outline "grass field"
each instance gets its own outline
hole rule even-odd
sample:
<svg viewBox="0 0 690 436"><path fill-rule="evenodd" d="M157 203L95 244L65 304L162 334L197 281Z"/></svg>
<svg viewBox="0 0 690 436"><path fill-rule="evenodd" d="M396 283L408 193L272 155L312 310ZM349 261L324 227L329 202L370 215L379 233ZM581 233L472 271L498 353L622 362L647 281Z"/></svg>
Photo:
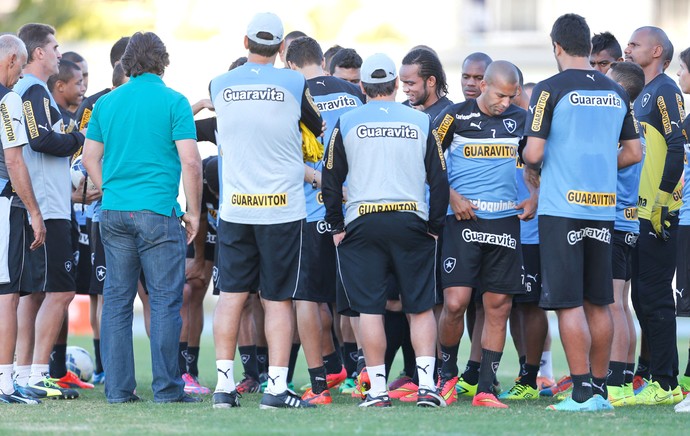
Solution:
<svg viewBox="0 0 690 436"><path fill-rule="evenodd" d="M138 394L145 401L133 404L107 405L101 385L92 391L82 391L79 399L71 401L61 400L47 401L38 406L0 406L0 434L54 433L67 434L331 434L536 434L544 435L599 434L681 434L689 428L690 414L675 414L671 406L620 408L611 413L585 414L558 414L544 410L551 401L544 399L523 403L511 403L509 410L490 410L471 407L469 397L445 409L422 409L408 403L395 402L393 409L358 409L356 399L334 394L334 404L313 410L287 410L265 411L258 408L260 394L244 395L240 409L213 410L209 395L199 404L157 404L152 401L149 351L147 338L140 337L134 342L137 365ZM201 381L212 388L215 384L215 368L211 338L204 335L200 360ZM498 375L505 389L509 388L518 367L513 347L509 343ZM554 369L558 377L566 372L561 344L554 340ZM299 386L309 380L303 361L300 357L295 375L295 385ZM77 337L70 339L70 344L82 346L91 352L92 348L89 338ZM468 352L467 343L462 341L460 364L464 364ZM679 340L679 351L687 349L687 337ZM237 364L236 379L241 379L241 365ZM391 373L396 375L400 368L395 365ZM681 351L681 362L685 362L686 354Z"/></svg>

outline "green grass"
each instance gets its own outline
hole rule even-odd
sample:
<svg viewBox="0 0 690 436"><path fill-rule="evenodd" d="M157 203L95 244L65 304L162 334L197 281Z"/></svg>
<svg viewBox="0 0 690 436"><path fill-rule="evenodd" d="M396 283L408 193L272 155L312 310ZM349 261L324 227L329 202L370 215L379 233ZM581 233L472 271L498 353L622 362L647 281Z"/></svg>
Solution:
<svg viewBox="0 0 690 436"><path fill-rule="evenodd" d="M157 404L152 401L149 348L146 338L137 338L135 342L138 387L137 392L145 401L133 404L107 405L101 385L92 391L82 391L80 399L71 401L61 400L47 401L38 406L0 406L0 434L52 433L75 434L252 434L358 434L538 434L542 435L583 434L678 434L688 427L688 415L674 413L672 406L620 408L611 413L585 414L560 414L543 410L551 401L544 399L522 403L511 403L509 410L492 410L472 408L468 397L445 409L418 409L413 404L396 402L391 410L358 409L356 399L335 394L333 405L312 410L289 410L263 411L258 408L260 394L244 395L240 409L213 410L208 395L201 404ZM215 369L211 337L203 336L201 361L201 381L212 388L215 384ZM504 390L510 387L517 364L512 344L508 344L499 374ZM560 344L554 340L554 367L557 376L565 373L565 362ZM299 386L309 380L301 357L295 375L295 385ZM91 350L89 338L70 338L70 343ZM467 355L467 342L463 341L460 360L462 365ZM679 340L679 350L685 350L687 338ZM241 364L236 370L237 381L241 378ZM396 374L400 369L397 362L391 374ZM685 354L681 352L681 361L685 360Z"/></svg>

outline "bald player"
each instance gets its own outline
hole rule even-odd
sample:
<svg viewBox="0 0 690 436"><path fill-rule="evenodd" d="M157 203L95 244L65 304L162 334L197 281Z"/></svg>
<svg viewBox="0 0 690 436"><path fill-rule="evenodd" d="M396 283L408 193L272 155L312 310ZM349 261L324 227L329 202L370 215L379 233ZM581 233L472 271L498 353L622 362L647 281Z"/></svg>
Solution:
<svg viewBox="0 0 690 436"><path fill-rule="evenodd" d="M474 406L505 408L492 391L493 380L501 359L505 341L507 321L511 310L513 295L524 293L521 276L522 268L519 220L533 217L535 205L531 201L523 211L517 209L517 185L515 177L515 163L518 145L521 140L526 115L524 110L510 103L518 93L519 77L516 67L507 61L497 61L490 64L479 84L480 96L449 107L436 118L434 125L443 149L448 153L449 185L460 197L459 206L447 215L443 238L442 256L443 262L442 283L444 290L444 306L439 322L439 340L443 357L441 380L441 393L448 404L457 400L456 385L458 378L457 355L463 328L463 315L471 299L473 287L480 291L486 315L481 336L481 363L476 391L473 401Z"/></svg>

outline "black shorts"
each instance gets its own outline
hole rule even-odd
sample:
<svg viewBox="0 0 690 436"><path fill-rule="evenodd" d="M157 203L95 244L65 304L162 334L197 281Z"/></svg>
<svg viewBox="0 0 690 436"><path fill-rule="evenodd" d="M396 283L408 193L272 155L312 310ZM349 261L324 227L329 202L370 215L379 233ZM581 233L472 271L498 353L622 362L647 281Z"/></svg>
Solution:
<svg viewBox="0 0 690 436"><path fill-rule="evenodd" d="M91 270L90 293L97 295L102 295L107 269L105 259L105 254L100 232L100 222L94 222L91 226L91 236L90 240L91 250Z"/></svg>
<svg viewBox="0 0 690 436"><path fill-rule="evenodd" d="M522 269L522 261L519 219L515 216L497 219L457 220L454 215L447 215L444 229L443 252L443 288L458 287L469 287L478 289L482 293L487 291L506 294L523 294L524 290L521 279Z"/></svg>
<svg viewBox="0 0 690 436"><path fill-rule="evenodd" d="M612 257L612 275L614 280L622 280L626 281L631 280L632 274L632 253L637 241L639 234L636 233L614 230L613 236Z"/></svg>
<svg viewBox="0 0 690 436"><path fill-rule="evenodd" d="M301 244L302 246L304 220L270 225L257 225L230 223L220 220L217 243L219 247L218 258L218 287L221 292L246 292L259 289L261 298L272 301L283 301L292 299L296 293L301 262Z"/></svg>
<svg viewBox="0 0 690 436"><path fill-rule="evenodd" d="M677 263L676 286L675 292L677 316L686 317L690 317L690 226L686 225L678 225Z"/></svg>
<svg viewBox="0 0 690 436"><path fill-rule="evenodd" d="M322 220L305 223L302 250L302 264L300 270L299 287L293 299L322 303L332 303L336 301L336 271L335 248L328 224Z"/></svg>
<svg viewBox="0 0 690 436"><path fill-rule="evenodd" d="M72 249L71 230L71 223L69 219L50 219L44 221L46 229L46 237L44 245L33 251L27 249L33 241L33 235L31 231L27 236L27 243L25 247L26 268L22 278L21 291L26 292L74 292L76 288L74 272L74 254Z"/></svg>
<svg viewBox="0 0 690 436"><path fill-rule="evenodd" d="M0 261L7 262L9 281L0 284L0 295L19 293L21 281L25 260L25 252L26 234L32 231L28 221L28 215L25 209L18 207L10 207L9 218L9 222L4 222L1 224L9 229L9 238L6 253L0 254Z"/></svg>
<svg viewBox="0 0 690 436"><path fill-rule="evenodd" d="M614 302L611 267L613 222L577 219L542 215L539 219L540 248L542 277L542 294L539 306L545 309L562 309L582 306L585 300L596 305L607 305Z"/></svg>
<svg viewBox="0 0 690 436"><path fill-rule="evenodd" d="M539 248L539 244L524 244L522 247L523 271L523 284L525 288L525 294L516 296L513 301L514 304L538 304L540 300L542 287L541 272L541 265Z"/></svg>
<svg viewBox="0 0 690 436"><path fill-rule="evenodd" d="M206 234L206 237L204 247L204 260L214 262L215 260L215 256L216 242L217 236L215 231L209 229ZM192 243L187 246L186 258L191 259L195 257L195 252L194 243Z"/></svg>
<svg viewBox="0 0 690 436"><path fill-rule="evenodd" d="M91 262L90 236L90 231L92 224L90 219L87 219L86 225L82 226L78 226L78 241L76 249L74 253L74 259L76 264L75 273L75 278L76 290L78 294L90 294L91 274L92 267Z"/></svg>
<svg viewBox="0 0 690 436"><path fill-rule="evenodd" d="M435 272L436 240L427 233L427 223L413 213L401 212L385 212L361 216L347 226L347 234L337 249L338 272L343 284L349 308L359 313L372 314L384 314L388 295L389 271L393 271L399 286L400 296L404 313L420 313L430 309L435 305L436 295Z"/></svg>

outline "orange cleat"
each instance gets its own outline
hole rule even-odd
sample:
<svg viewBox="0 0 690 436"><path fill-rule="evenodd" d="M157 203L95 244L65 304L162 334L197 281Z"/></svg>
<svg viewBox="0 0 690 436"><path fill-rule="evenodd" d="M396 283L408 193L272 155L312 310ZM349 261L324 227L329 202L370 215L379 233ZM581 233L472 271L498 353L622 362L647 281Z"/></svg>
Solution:
<svg viewBox="0 0 690 436"><path fill-rule="evenodd" d="M68 370L66 374L62 377L58 379L52 379L56 384L62 388L67 389L72 389L76 388L85 389L93 389L95 385L83 381L72 371Z"/></svg>
<svg viewBox="0 0 690 436"><path fill-rule="evenodd" d="M476 394L473 398L472 405L478 407L501 408L505 409L509 408L507 405L499 401L494 394L483 392L481 392Z"/></svg>
<svg viewBox="0 0 690 436"><path fill-rule="evenodd" d="M315 394L310 388L302 395L302 400L310 404L315 405L326 405L332 403L332 397L329 390L325 390L319 394Z"/></svg>

